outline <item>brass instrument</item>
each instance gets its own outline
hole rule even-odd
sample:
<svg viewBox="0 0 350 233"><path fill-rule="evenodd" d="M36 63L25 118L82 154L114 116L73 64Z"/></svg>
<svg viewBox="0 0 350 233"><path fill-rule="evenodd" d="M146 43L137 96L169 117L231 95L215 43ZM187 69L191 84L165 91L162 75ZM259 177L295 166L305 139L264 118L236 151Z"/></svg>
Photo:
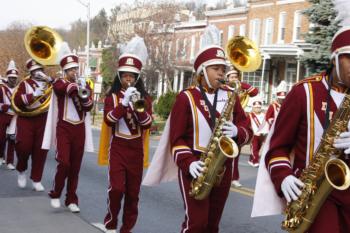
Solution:
<svg viewBox="0 0 350 233"><path fill-rule="evenodd" d="M238 91L234 90L233 94L231 94L225 105L220 117L217 121L205 152L201 154L200 160L204 162L204 170L201 176L191 181L191 189L189 194L197 200L203 200L209 195L214 185L220 184L224 171L224 163L227 158L233 158L237 157L239 150L237 144L230 138L222 135L222 127L225 121L230 120L236 100L236 98ZM240 37L235 37L228 42L227 50L227 54L232 64L241 71L253 71L259 68L261 63L261 57L259 51L253 42L252 42L246 38L238 36Z"/></svg>
<svg viewBox="0 0 350 233"><path fill-rule="evenodd" d="M313 158L308 167L304 169L299 179L306 185L302 188L302 192L297 201L293 201L288 204L285 213L285 219L282 223L282 229L283 229L289 232L300 233L306 232L313 222L324 202L333 190L333 189L344 190L348 188L350 184L350 173L348 167L342 159L343 151L342 149L337 149L333 147L333 141L339 134L347 130L349 119L350 121L350 96L346 94L342 103L335 114L329 126L323 135L320 143L315 153Z"/></svg>
<svg viewBox="0 0 350 233"><path fill-rule="evenodd" d="M261 63L261 56L259 50L255 44L255 43L248 39L248 38L240 36L235 36L229 40L226 49L227 54L229 61L233 64L235 68L242 72L252 72L256 70L260 67Z"/></svg>
<svg viewBox="0 0 350 233"><path fill-rule="evenodd" d="M200 160L205 163L204 170L201 175L196 179L192 180L191 185L191 189L189 194L197 200L202 200L206 198L210 193L213 186L219 184L224 173L224 163L227 158L234 158L238 156L239 150L237 144L230 138L222 134L222 127L225 121L230 120L236 100L236 93L231 94L225 105L220 117L217 122L214 128L213 133L209 141L206 151L201 154Z"/></svg>
<svg viewBox="0 0 350 233"><path fill-rule="evenodd" d="M50 28L45 26L37 26L29 29L26 33L24 39L25 48L29 54L34 60L43 65L49 66L50 65L58 65L58 54L62 44L62 39L57 32ZM12 107L17 114L21 116L29 117L38 115L47 111L49 107L50 100L52 91L52 86L48 81L46 84L46 89L43 95L36 98L34 102L29 106L25 109L21 109L15 105L14 98L17 92L18 85L14 92L11 99L11 103ZM34 108L33 106L39 102L41 102L44 98L44 100L39 107ZM26 77L22 82L29 78L30 77Z"/></svg>
<svg viewBox="0 0 350 233"><path fill-rule="evenodd" d="M243 109L248 105L249 99L250 98L248 94L245 90L242 90L241 83L238 79L237 81L236 81L229 83L229 87L230 85L238 94L240 101L241 105Z"/></svg>
<svg viewBox="0 0 350 233"><path fill-rule="evenodd" d="M86 83L80 80L84 78L77 78L77 75L76 77L76 81L78 85L78 96L83 99L85 99L89 97L90 97L91 93L90 89L86 88Z"/></svg>
<svg viewBox="0 0 350 233"><path fill-rule="evenodd" d="M144 112L146 108L146 103L144 99L142 99L140 95L138 94L140 93L137 93L131 96L131 101L135 110L138 112ZM128 83L129 88L131 85L131 83Z"/></svg>
<svg viewBox="0 0 350 233"><path fill-rule="evenodd" d="M234 66L238 70L242 72L252 72L258 69L261 65L261 61L262 61L260 52L255 43L245 37L239 36L235 36L229 40L226 48L227 54L229 60ZM235 89L238 93L242 107L245 108L249 101L249 96L247 92L241 90L240 82L238 86L237 83L232 83L231 87L235 87Z"/></svg>

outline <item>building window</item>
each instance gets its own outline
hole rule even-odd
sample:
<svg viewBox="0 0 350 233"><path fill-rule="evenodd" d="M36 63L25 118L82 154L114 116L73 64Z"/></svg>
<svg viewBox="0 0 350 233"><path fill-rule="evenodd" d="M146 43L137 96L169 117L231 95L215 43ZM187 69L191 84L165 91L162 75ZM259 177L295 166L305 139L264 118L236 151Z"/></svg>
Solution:
<svg viewBox="0 0 350 233"><path fill-rule="evenodd" d="M273 42L273 19L271 18L269 18L265 20L265 27L264 44L267 45L272 44Z"/></svg>
<svg viewBox="0 0 350 233"><path fill-rule="evenodd" d="M280 43L284 43L286 30L286 16L287 16L286 12L281 12L279 16L279 25L278 42Z"/></svg>
<svg viewBox="0 0 350 233"><path fill-rule="evenodd" d="M250 21L250 36L251 40L255 42L258 46L260 42L260 23L261 25L260 19L254 19Z"/></svg>
<svg viewBox="0 0 350 233"><path fill-rule="evenodd" d="M175 55L176 59L178 59L180 54L179 51L180 51L179 47L180 49L179 44L179 39L176 39L175 44Z"/></svg>
<svg viewBox="0 0 350 233"><path fill-rule="evenodd" d="M234 35L234 25L230 25L228 28L228 40L230 40Z"/></svg>
<svg viewBox="0 0 350 233"><path fill-rule="evenodd" d="M293 34L293 41L296 41L301 40L301 12L299 11L295 11L294 15L294 19Z"/></svg>
<svg viewBox="0 0 350 233"><path fill-rule="evenodd" d="M190 60L194 60L195 52L195 35L192 35L191 40L191 47L190 56Z"/></svg>
<svg viewBox="0 0 350 233"><path fill-rule="evenodd" d="M186 37L183 41L182 54L182 59L185 60L186 60L186 56L187 50L186 52L187 44L187 40Z"/></svg>
<svg viewBox="0 0 350 233"><path fill-rule="evenodd" d="M171 40L168 44L168 60L169 62L172 58L171 54L172 50L172 42Z"/></svg>
<svg viewBox="0 0 350 233"><path fill-rule="evenodd" d="M239 30L239 35L241 36L245 36L245 27L246 29L245 24L241 24Z"/></svg>

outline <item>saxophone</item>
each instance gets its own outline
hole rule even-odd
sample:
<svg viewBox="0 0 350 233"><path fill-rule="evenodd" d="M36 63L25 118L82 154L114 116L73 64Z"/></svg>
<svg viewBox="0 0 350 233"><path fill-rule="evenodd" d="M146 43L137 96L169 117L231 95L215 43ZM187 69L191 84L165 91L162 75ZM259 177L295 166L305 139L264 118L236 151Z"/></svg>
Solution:
<svg viewBox="0 0 350 233"><path fill-rule="evenodd" d="M236 92L233 92L230 96L225 105L221 113L220 118L216 122L215 126L207 147L205 151L201 153L200 160L204 162L204 169L201 176L200 175L197 179L193 179L191 183L191 189L189 195L197 200L202 200L206 198L209 194L211 190L214 185L218 185L221 181L222 177L224 173L224 163L227 158L233 158L237 157L239 151L236 143L230 138L226 136L222 135L222 127L225 121L230 120L232 113L236 100Z"/></svg>
<svg viewBox="0 0 350 233"><path fill-rule="evenodd" d="M348 124L350 117L350 96L346 94L340 106L327 129L324 133L317 149L314 154L314 157L307 168L305 168L301 174L300 179L305 185L302 189L302 194L300 195L298 200L290 202L287 206L285 212L285 219L282 223L282 229L294 233L301 233L306 232L313 222L318 213L319 210L333 189L344 190L348 188L350 184L350 175L349 168L341 158L343 155L343 150L334 148L333 143L334 139L341 133L347 130Z"/></svg>

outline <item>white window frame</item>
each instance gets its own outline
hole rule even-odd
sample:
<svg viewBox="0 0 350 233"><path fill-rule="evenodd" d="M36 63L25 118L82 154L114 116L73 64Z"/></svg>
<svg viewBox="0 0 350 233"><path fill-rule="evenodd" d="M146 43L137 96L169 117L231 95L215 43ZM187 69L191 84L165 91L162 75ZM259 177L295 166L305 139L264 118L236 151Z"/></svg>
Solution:
<svg viewBox="0 0 350 233"><path fill-rule="evenodd" d="M279 17L278 35L278 43L283 44L284 44L286 35L286 29L287 13L285 12L280 12ZM283 20L283 16L284 18L284 23ZM283 39L282 37L283 35Z"/></svg>
<svg viewBox="0 0 350 233"><path fill-rule="evenodd" d="M298 10L294 12L294 16L293 29L293 42L298 42L302 41L301 36L302 14L300 10ZM299 27L299 38L297 38L298 30Z"/></svg>
<svg viewBox="0 0 350 233"><path fill-rule="evenodd" d="M183 51L182 58L184 60L186 60L187 54L187 50L186 52L187 46L187 38L184 38L183 42L183 46L182 51Z"/></svg>
<svg viewBox="0 0 350 233"><path fill-rule="evenodd" d="M246 25L245 24L241 24L239 28L239 35L241 36L245 36L246 34Z"/></svg>
<svg viewBox="0 0 350 233"><path fill-rule="evenodd" d="M257 18L256 19L252 19L250 22L250 29L249 38L257 44L258 47L260 43L261 25L261 20Z"/></svg>
<svg viewBox="0 0 350 233"><path fill-rule="evenodd" d="M192 35L191 40L191 45L190 56L190 60L194 60L195 52L195 44L196 40L195 35Z"/></svg>
<svg viewBox="0 0 350 233"><path fill-rule="evenodd" d="M274 27L274 22L273 18L270 17L270 18L265 19L264 37L264 44L267 45L273 44ZM269 25L270 23L270 27Z"/></svg>
<svg viewBox="0 0 350 233"><path fill-rule="evenodd" d="M235 30L235 26L233 25L229 25L228 28L228 32L227 36L228 40L232 38L234 35Z"/></svg>

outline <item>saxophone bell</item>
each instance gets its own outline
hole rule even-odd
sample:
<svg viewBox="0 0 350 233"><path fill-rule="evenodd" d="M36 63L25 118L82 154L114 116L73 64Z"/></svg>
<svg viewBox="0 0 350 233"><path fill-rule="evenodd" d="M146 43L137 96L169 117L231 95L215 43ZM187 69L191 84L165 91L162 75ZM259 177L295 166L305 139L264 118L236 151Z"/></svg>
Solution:
<svg viewBox="0 0 350 233"><path fill-rule="evenodd" d="M326 178L332 187L338 190L343 190L347 189L350 185L350 170L348 166L343 160L339 159L332 159L328 160L325 166L325 172Z"/></svg>

